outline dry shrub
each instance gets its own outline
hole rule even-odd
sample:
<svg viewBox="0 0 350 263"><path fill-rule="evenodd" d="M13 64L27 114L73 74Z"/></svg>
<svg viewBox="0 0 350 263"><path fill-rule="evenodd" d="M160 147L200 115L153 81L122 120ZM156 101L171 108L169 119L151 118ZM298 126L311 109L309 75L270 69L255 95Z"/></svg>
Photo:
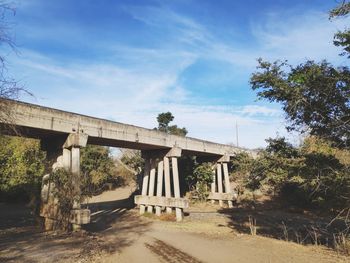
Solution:
<svg viewBox="0 0 350 263"><path fill-rule="evenodd" d="M172 222L176 221L176 215L174 213L168 214L169 213L164 213L160 215L159 218L162 221L168 221Z"/></svg>
<svg viewBox="0 0 350 263"><path fill-rule="evenodd" d="M350 238L348 237L343 233L338 233L340 234L334 234L334 240L333 238L334 244L334 249L338 252L343 254L350 255Z"/></svg>

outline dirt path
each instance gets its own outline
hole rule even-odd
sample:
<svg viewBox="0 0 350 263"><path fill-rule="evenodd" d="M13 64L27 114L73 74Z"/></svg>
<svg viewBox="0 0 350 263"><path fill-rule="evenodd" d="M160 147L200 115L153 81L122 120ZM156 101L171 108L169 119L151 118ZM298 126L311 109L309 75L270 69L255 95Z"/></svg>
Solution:
<svg viewBox="0 0 350 263"><path fill-rule="evenodd" d="M12 227L7 229L1 229L0 236L0 262L125 262L129 263L134 262L196 262L299 262L303 263L344 262L350 262L348 258L337 255L333 252L322 247L299 245L295 243L244 234L238 234L229 226L230 218L214 211L203 213L199 211L191 213L181 223L161 221L146 217L139 217L137 209L133 208L132 201L128 197L132 189L125 188L114 191L107 192L89 201L89 206L92 211L92 223L86 227L86 232L70 235L48 235L31 226Z"/></svg>

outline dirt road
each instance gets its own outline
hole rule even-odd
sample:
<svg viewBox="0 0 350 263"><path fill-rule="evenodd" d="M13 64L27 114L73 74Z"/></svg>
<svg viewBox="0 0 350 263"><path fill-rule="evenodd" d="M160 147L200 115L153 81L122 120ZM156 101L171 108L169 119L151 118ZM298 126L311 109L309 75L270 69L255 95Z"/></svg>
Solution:
<svg viewBox="0 0 350 263"><path fill-rule="evenodd" d="M185 217L185 221L180 223L156 220L152 218L140 216L128 198L131 189L119 189L118 191L108 192L89 201L89 206L92 211L92 223L86 227L86 232L69 235L62 234L56 235L42 233L32 226L13 227L6 229L2 228L0 234L0 262L140 262L191 262L195 263L200 262L298 262L304 263L343 262L350 262L348 259L322 247L312 246L304 246L289 242L268 238L243 234L239 234L229 227L228 218L213 211L204 213L193 213Z"/></svg>

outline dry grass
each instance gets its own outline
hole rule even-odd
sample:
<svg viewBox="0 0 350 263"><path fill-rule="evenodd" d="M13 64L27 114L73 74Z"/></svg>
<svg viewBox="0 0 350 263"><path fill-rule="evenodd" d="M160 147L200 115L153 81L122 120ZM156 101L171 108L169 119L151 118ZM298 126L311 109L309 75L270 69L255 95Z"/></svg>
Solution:
<svg viewBox="0 0 350 263"><path fill-rule="evenodd" d="M249 217L249 222L250 234L254 236L258 233L257 232L256 219L250 216Z"/></svg>
<svg viewBox="0 0 350 263"><path fill-rule="evenodd" d="M166 221L175 222L176 220L176 215L173 213L170 214L164 213L162 214L158 217L161 221Z"/></svg>
<svg viewBox="0 0 350 263"><path fill-rule="evenodd" d="M333 237L334 245L334 249L338 252L346 255L350 255L350 241L349 237L348 237L343 233L339 233L341 234L334 234Z"/></svg>

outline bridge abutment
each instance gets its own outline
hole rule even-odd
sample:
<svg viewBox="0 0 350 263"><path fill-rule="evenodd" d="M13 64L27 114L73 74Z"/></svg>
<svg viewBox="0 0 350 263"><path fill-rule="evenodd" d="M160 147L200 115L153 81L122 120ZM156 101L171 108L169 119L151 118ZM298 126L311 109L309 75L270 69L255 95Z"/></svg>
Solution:
<svg viewBox="0 0 350 263"><path fill-rule="evenodd" d="M82 224L86 224L90 222L90 211L87 209L81 209L80 201L81 199L81 192L80 187L81 183L80 170L80 149L86 146L88 135L81 133L76 133L72 134L69 134L62 146L58 149L52 145L58 144L56 140L51 143L51 147L47 147L48 156L57 160L52 164L52 173L59 169L63 169L67 171L71 177L71 184L73 195L73 207L70 213L69 223L72 224L73 230L78 230ZM60 201L55 194L56 188L52 178L51 174L47 174L43 178L40 215L44 218L44 225L46 230L53 230L60 227L60 220L62 220L62 211L60 211ZM44 142L42 143L50 146L50 142Z"/></svg>

